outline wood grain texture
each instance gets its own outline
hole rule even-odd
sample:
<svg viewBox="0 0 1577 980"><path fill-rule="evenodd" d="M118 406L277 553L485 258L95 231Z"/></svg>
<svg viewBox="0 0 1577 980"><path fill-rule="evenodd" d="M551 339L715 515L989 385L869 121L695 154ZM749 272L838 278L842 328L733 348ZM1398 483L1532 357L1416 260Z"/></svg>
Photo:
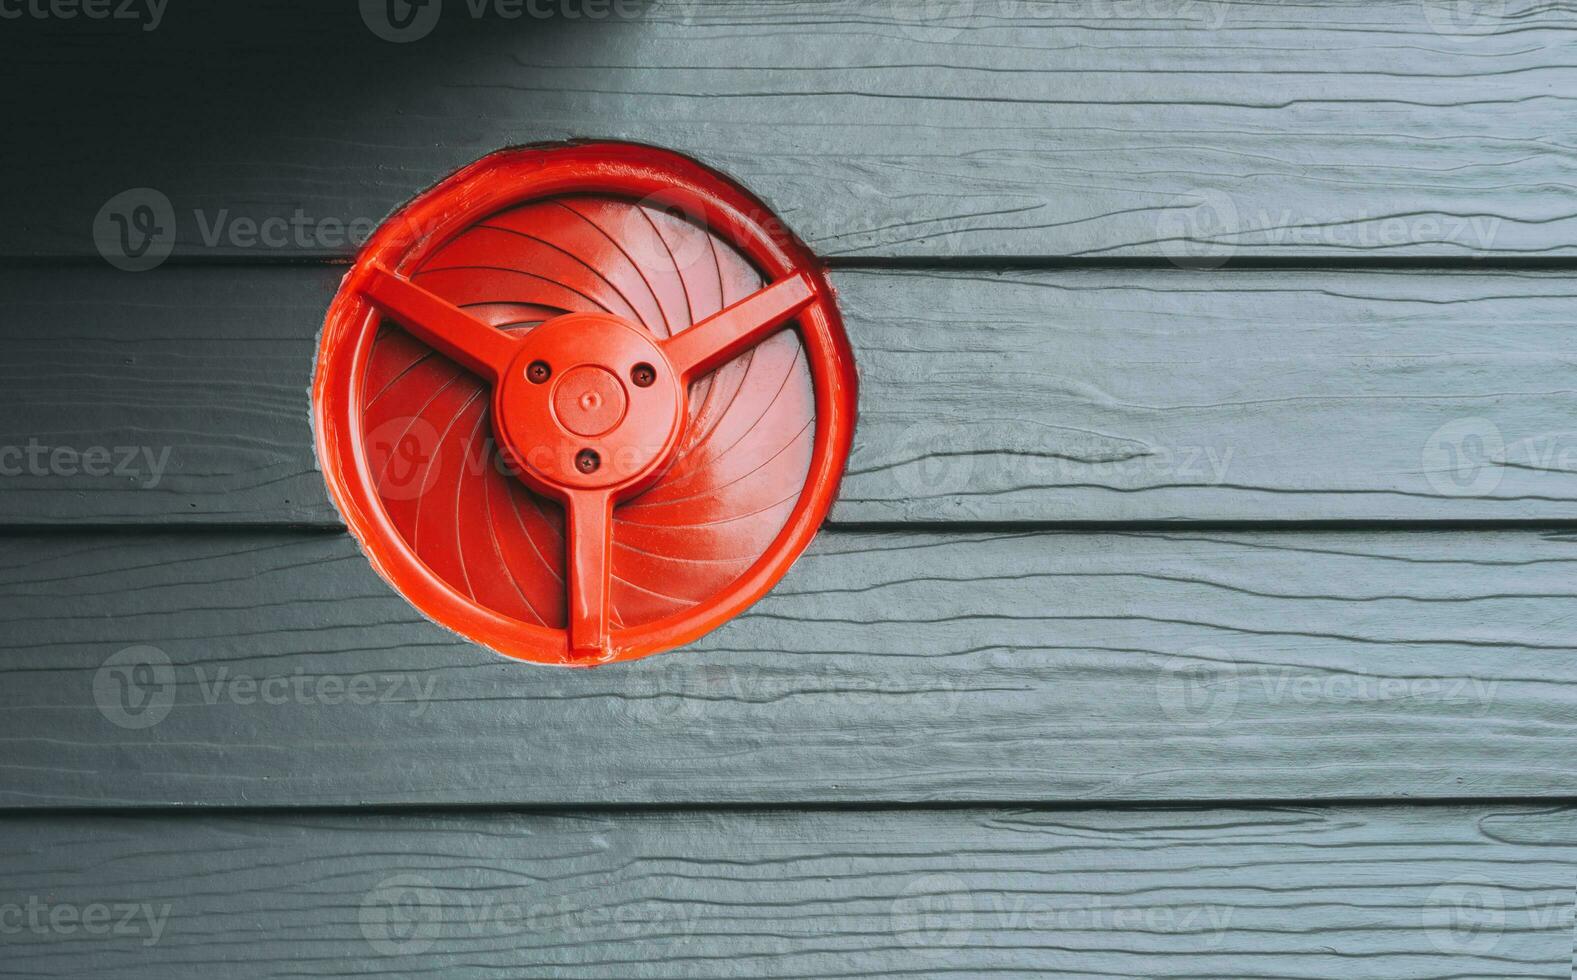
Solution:
<svg viewBox="0 0 1577 980"><path fill-rule="evenodd" d="M1577 819L1570 809L1453 806L1094 811L1013 810L409 815L385 814L10 818L3 821L7 870L0 908L17 908L21 929L5 938L8 975L122 978L424 976L475 978L1046 977L1482 978L1563 977L1571 962ZM25 924L31 901L41 917L104 906L134 912L121 934L91 935L78 925L35 932Z"/></svg>
<svg viewBox="0 0 1577 980"><path fill-rule="evenodd" d="M1577 43L1565 5L1526 0L1464 5L1444 0L1280 4L1246 0L782 0L768 4L706 0L621 0L624 18L505 18L492 3L452 3L431 34L410 44L380 41L348 4L280 0L240 5L209 0L178 5L160 23L22 18L6 32L0 102L15 153L0 171L0 255L92 255L94 217L119 192L149 186L169 198L181 254L263 256L346 254L345 226L379 220L403 200L470 160L509 144L609 136L676 147L740 178L822 254L850 256L1169 256L1210 265L1240 255L1573 255L1577 229L1569 191L1575 167L1566 131L1577 81Z"/></svg>
<svg viewBox="0 0 1577 980"><path fill-rule="evenodd" d="M1559 521L1575 516L1571 289L1561 273L1424 269L1435 258L1573 259L1571 115L1577 55L1569 5L1536 0L1277 4L1215 0L652 0L611 21L521 18L451 0L431 37L389 45L362 24L354 3L190 0L149 22L25 16L0 30L0 111L13 152L0 161L0 259L44 259L0 271L0 650L0 976L889 977L1562 977L1571 964L1577 824L1572 693L1577 682L1577 535L1525 530L968 530L948 525L1160 521ZM321 313L357 237L422 187L499 146L589 136L642 140L684 150L742 180L820 253L830 256L862 372L860 429L832 527L771 596L691 649L626 667L574 673L511 664L426 622L372 574L325 499L309 441L307 386ZM167 200L174 263L142 277L115 272L116 220ZM1264 259L1408 259L1389 268L1235 268ZM1118 260L1106 268L1017 269L1070 256Z"/></svg>
<svg viewBox="0 0 1577 980"><path fill-rule="evenodd" d="M1529 532L960 534L826 532L778 588L748 612L685 651L597 671L564 671L510 663L428 624L377 579L351 543L339 534L241 532L12 535L0 553L0 616L6 622L0 805L34 806L677 803L843 801L1003 801L1563 797L1577 792L1571 693L1577 681L1577 537Z"/></svg>
<svg viewBox="0 0 1577 980"><path fill-rule="evenodd" d="M1577 514L1577 431L1572 426L1575 294L1563 273L1319 270L887 271L840 270L834 278L861 372L860 423L833 522L992 522L1565 519ZM84 267L0 271L7 356L0 369L0 518L12 524L289 523L338 526L313 460L307 398L317 329L341 271L308 267L170 268L139 276ZM86 470L84 452L113 449L112 465Z"/></svg>
<svg viewBox="0 0 1577 980"><path fill-rule="evenodd" d="M1337 520L1568 518L1577 515L1577 431L1570 422L1577 340L1570 328L1574 295L1564 277L1541 274L1279 270L1222 272L1123 270L977 273L883 271L840 275L840 298L858 343L862 374L861 427L837 514L845 520L928 521Z"/></svg>
<svg viewBox="0 0 1577 980"><path fill-rule="evenodd" d="M142 275L88 268L44 268L0 271L0 304L6 352L0 371L0 520L9 523L268 523L339 524L313 454L309 393L318 331L342 269L169 269Z"/></svg>

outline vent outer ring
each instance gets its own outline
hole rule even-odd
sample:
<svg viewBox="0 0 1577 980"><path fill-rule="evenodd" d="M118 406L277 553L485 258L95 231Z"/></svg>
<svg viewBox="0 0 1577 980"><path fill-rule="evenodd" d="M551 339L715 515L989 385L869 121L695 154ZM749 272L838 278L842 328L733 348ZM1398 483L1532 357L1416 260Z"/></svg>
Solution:
<svg viewBox="0 0 1577 980"><path fill-rule="evenodd" d="M365 244L329 307L318 347L312 392L315 449L332 500L376 572L429 619L506 657L551 665L588 666L636 659L687 644L728 621L767 593L803 553L831 509L852 443L857 403L857 381L853 354L821 263L757 198L728 178L672 151L627 143L589 142L498 151L462 169L391 215ZM814 388L815 436L807 479L785 525L764 552L730 587L690 608L646 624L611 631L609 656L597 662L576 661L570 654L567 631L525 623L500 614L459 593L422 563L390 520L377 493L363 437L361 393L371 349L382 319L361 289L372 269L379 266L406 275L439 247L488 215L532 200L573 193L600 193L672 203L739 249L771 281L802 273L812 282L817 298L796 317Z"/></svg>

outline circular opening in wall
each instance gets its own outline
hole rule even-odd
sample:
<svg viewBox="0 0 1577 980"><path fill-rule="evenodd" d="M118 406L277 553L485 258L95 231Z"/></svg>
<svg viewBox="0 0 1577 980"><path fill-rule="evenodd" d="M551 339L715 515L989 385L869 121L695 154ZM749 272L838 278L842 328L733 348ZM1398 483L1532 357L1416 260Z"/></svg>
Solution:
<svg viewBox="0 0 1577 980"><path fill-rule="evenodd" d="M806 547L831 506L852 439L856 398L853 361L830 288L815 257L744 189L686 157L647 146L597 143L498 152L462 170L390 217L366 245L331 304L320 343L313 392L317 450L331 496L377 571L429 618L506 656L543 663L586 666L640 657L687 643L741 611L774 585Z"/></svg>

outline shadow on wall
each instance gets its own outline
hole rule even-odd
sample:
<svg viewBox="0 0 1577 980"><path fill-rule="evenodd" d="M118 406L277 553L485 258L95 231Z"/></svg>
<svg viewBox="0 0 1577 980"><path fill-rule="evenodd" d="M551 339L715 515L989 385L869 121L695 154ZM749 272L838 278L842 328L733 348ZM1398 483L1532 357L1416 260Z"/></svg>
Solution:
<svg viewBox="0 0 1577 980"><path fill-rule="evenodd" d="M465 88L475 87L476 119L486 119L485 99L497 96L498 61L510 63L520 99L531 99L531 66L551 66L570 49L582 62L600 60L586 46L607 44L610 63L636 33L673 12L643 0L365 0L270 0L241 4L212 0L127 0L59 16L49 4L18 5L0 27L0 117L7 120L9 145L29 149L0 158L0 212L27 228L23 254L93 254L95 214L116 195L144 188L169 201L182 245L233 250L268 220L300 250L302 235L325 251L343 250L338 241L313 242L312 235L343 236L374 225L409 194L411 178L393 180L385 196L361 168L356 179L324 171L339 156L356 158L361 167L385 154L390 169L421 168L421 181L434 180L496 147L497 131L479 123L468 139ZM584 136L574 119L544 118L538 131L521 134L521 142ZM445 119L445 143L436 144L424 120ZM207 187L193 200L180 188ZM223 167L222 183L210 178Z"/></svg>

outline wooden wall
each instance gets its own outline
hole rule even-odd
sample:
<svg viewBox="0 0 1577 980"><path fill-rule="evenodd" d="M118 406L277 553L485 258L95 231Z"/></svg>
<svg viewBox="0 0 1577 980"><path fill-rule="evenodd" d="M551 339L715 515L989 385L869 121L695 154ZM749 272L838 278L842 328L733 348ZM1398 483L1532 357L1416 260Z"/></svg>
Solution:
<svg viewBox="0 0 1577 980"><path fill-rule="evenodd" d="M0 359L0 974L11 976L877 977L1488 978L1567 976L1577 900L1577 387L1576 200L1577 8L1532 0L1313 0L539 0L521 16L450 0L429 35L398 44L377 37L353 2L175 0L105 18L21 15L1 22ZM306 420L315 335L353 245L345 238L460 165L501 146L579 137L629 138L679 149L740 178L830 262L862 376L859 430L840 501L811 551L769 597L687 651L596 672L556 672L507 662L425 621L372 574L326 499ZM103 211L128 190L169 200L169 259L135 274L106 262Z"/></svg>

